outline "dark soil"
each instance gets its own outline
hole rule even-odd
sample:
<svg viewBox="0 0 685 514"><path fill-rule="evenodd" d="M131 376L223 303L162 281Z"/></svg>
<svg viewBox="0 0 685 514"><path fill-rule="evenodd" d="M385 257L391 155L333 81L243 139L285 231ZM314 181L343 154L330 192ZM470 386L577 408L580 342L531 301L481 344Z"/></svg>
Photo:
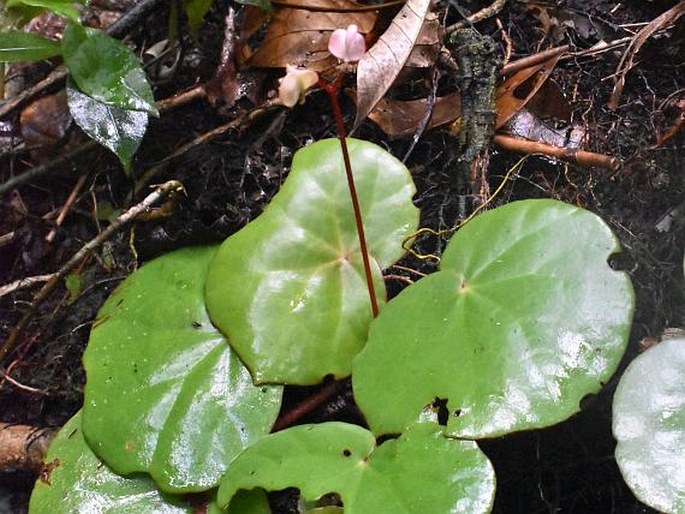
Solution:
<svg viewBox="0 0 685 514"><path fill-rule="evenodd" d="M606 107L613 87L612 77L624 47L598 56L561 61L552 76L567 99L573 118L587 129L587 149L619 157L624 165L616 171L587 168L539 157L529 157L491 205L527 198L554 198L585 207L609 222L626 251L613 262L615 268L628 270L636 290L637 306L629 349L620 370L638 353L643 338L658 339L666 327L685 327L683 252L685 245L685 168L682 131L661 145L658 138L684 114L685 25L681 22L647 41L627 79L620 106L613 112ZM187 192L168 217L139 224L114 236L79 269L84 286L74 298L62 287L37 309L16 348L1 370L10 374L15 382L0 379L0 421L41 426L61 426L81 405L85 377L80 360L93 319L105 298L135 267L167 251L187 245L220 241L259 215L286 176L292 154L307 142L336 135L325 93L313 93L304 105L288 112L275 110L169 161L152 182L180 179ZM623 481L613 457L614 443L611 433L611 402L616 378L597 397L587 398L580 413L556 427L485 442L481 445L497 470L496 513L632 513L653 512L636 500ZM0 247L0 284L53 272L108 222L94 219L94 210L125 209L133 186L108 151L96 149L23 185L0 200L0 236L13 232L11 240ZM451 226L478 202L455 167L455 138L435 129L424 134L407 161L419 189L415 202L422 210L422 225L438 229ZM568 0L555 3L558 22L541 45L570 43L583 50L600 41L631 35L621 24L650 21L678 2L637 0L622 2ZM231 111L214 107L201 100L176 108L152 124L133 167L138 176L173 152L180 145L222 124L250 104L246 100ZM227 2L217 1L197 42L187 39L186 58L177 76L156 88L156 98L164 98L211 77L218 61ZM498 17L515 45L512 60L535 52L543 39L541 23L519 2L511 2ZM0 512L25 512L33 474L0 474ZM28 288L0 297L0 341L4 340L24 313L35 288ZM312 412L306 420L357 419L348 391ZM389 138L367 120L355 136L377 142L401 158L409 148L412 138ZM79 176L86 174L86 183L52 243L44 241L55 217L45 217L63 205ZM46 159L33 154L0 154L0 183ZM492 192L520 157L492 148L487 178ZM165 32L167 24L161 15L136 30L131 39L139 42ZM445 241L422 239L417 250L438 253ZM309 391L292 388L284 411L309 395ZM73 129L70 140L51 154L56 156L84 141ZM502 41L494 20L486 20L477 29ZM408 257L402 264L427 272L434 270L430 265ZM490 2L460 1L459 6L473 12ZM279 71L264 74L264 90L274 87ZM389 292L396 295L403 284L391 280ZM353 106L347 103L348 125L352 120Z"/></svg>

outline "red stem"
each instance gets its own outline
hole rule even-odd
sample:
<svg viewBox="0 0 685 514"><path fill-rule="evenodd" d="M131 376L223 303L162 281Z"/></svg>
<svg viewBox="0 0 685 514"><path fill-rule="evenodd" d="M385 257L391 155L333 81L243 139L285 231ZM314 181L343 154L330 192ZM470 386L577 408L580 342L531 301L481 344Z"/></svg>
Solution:
<svg viewBox="0 0 685 514"><path fill-rule="evenodd" d="M322 85L329 95L331 102L336 123L336 128L343 156L347 180L352 202L363 263L373 316L374 318L378 316L378 307L375 289L372 276L361 212L346 141L346 132L338 96L342 75L331 84L323 82Z"/></svg>

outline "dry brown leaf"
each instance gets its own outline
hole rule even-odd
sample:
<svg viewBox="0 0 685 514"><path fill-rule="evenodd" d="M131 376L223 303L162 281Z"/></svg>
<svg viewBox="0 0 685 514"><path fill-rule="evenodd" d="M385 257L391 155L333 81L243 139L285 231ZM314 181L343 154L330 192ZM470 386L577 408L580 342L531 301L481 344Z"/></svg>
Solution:
<svg viewBox="0 0 685 514"><path fill-rule="evenodd" d="M426 68L432 66L435 62L442 46L443 34L443 28L438 17L435 13L428 13L421 28L415 44L404 66L419 68Z"/></svg>
<svg viewBox="0 0 685 514"><path fill-rule="evenodd" d="M428 13L431 0L409 0L394 18L389 27L374 45L370 48L357 65L357 112L354 127L358 126L368 115L392 85L400 71L405 64L416 43L424 21Z"/></svg>
<svg viewBox="0 0 685 514"><path fill-rule="evenodd" d="M317 9L329 7L330 12L313 11L280 6L275 12L268 26L262 42L254 51L249 44L249 38L253 36L258 14L247 17L249 28L243 34L239 53L241 66L270 67L284 67L288 64L305 67L314 71L322 71L336 64L338 60L329 54L327 47L329 38L333 30L355 24L364 35L373 29L377 15L374 11L351 12L351 9L365 7L354 0L318 0L313 4ZM346 12L334 12L342 9Z"/></svg>
<svg viewBox="0 0 685 514"><path fill-rule="evenodd" d="M401 101L382 98L369 115L369 119L375 122L388 136L404 136L413 134L425 116L428 103L427 98L405 101ZM455 92L436 99L433 112L427 128L431 129L453 121L460 111L460 97L459 92Z"/></svg>
<svg viewBox="0 0 685 514"><path fill-rule="evenodd" d="M497 117L495 128L499 128L503 125L515 114L531 100L549 77L560 57L559 54L545 62L522 70L509 77L506 81L497 88L496 95Z"/></svg>
<svg viewBox="0 0 685 514"><path fill-rule="evenodd" d="M65 91L57 93L40 98L27 106L20 114L21 133L27 147L33 150L32 156L36 161L40 161L47 157L50 149L63 140L71 124L72 120L67 104Z"/></svg>

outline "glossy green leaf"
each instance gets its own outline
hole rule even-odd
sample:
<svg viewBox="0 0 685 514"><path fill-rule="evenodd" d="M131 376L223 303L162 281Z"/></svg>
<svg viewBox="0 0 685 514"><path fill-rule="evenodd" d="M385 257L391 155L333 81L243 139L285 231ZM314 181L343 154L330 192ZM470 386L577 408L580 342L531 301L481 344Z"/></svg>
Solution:
<svg viewBox="0 0 685 514"><path fill-rule="evenodd" d="M372 325L367 346L354 362L353 379L355 397L375 434L400 432L435 398L448 399L448 428L454 436L477 439L556 424L578 411L582 397L597 392L615 371L627 343L634 303L632 287L626 273L611 270L606 259L620 250L617 239L600 219L588 211L552 200L530 200L512 203L476 217L455 234L445 252L439 271L407 288L388 305Z"/></svg>
<svg viewBox="0 0 685 514"><path fill-rule="evenodd" d="M130 173L131 161L145 134L148 122L148 114L142 111L128 110L102 103L68 85L67 90L67 101L70 112L77 125L90 137L117 155L126 172Z"/></svg>
<svg viewBox="0 0 685 514"><path fill-rule="evenodd" d="M69 20L76 23L80 23L80 15L79 10L74 6L78 3L83 3L76 0L6 0L6 6L9 7L23 6L36 7L49 10L59 15L63 16Z"/></svg>
<svg viewBox="0 0 685 514"><path fill-rule="evenodd" d="M83 437L81 429L81 413L79 412L63 427L52 442L45 458L46 469L36 483L30 500L29 513L34 514L177 514L194 512L192 507L179 500L163 495L155 488L155 484L148 477L140 476L125 478L116 474L95 456Z"/></svg>
<svg viewBox="0 0 685 514"><path fill-rule="evenodd" d="M124 109L146 112L154 116L158 114L150 86L137 58L124 44L102 31L93 29L87 30L71 22L65 29L62 44L63 56L71 77L80 91L102 103Z"/></svg>
<svg viewBox="0 0 685 514"><path fill-rule="evenodd" d="M229 338L231 344L251 371L256 382L317 383L328 373L338 377L349 375L352 359L364 345L372 316L352 207L338 140L332 139L318 142L297 152L288 178L262 215L224 242L210 266L207 282L206 302L212 320ZM380 147L364 141L349 139L348 144L360 201L377 293L381 302L386 293L380 271L402 256L401 241L415 230L419 214L411 200L416 188L406 167Z"/></svg>
<svg viewBox="0 0 685 514"><path fill-rule="evenodd" d="M685 339L664 340L636 358L627 368L620 381L615 393L613 407L613 433L618 443L615 452L616 459L625 481L640 501L662 512L685 514Z"/></svg>
<svg viewBox="0 0 685 514"><path fill-rule="evenodd" d="M19 62L45 59L59 55L61 51L60 43L46 39L31 33L12 30L5 32L0 33L0 62Z"/></svg>
<svg viewBox="0 0 685 514"><path fill-rule="evenodd" d="M83 426L86 437L96 453L116 471L125 475L137 472L149 472L161 489L171 492L201 491L214 487L232 459L245 447L269 432L279 410L282 388L277 386L254 387L249 374L222 336L211 324L204 308L203 295L205 272L217 247L203 247L179 250L155 259L132 274L111 296L102 308L91 332L89 344L84 355L84 363L87 375Z"/></svg>
<svg viewBox="0 0 685 514"><path fill-rule="evenodd" d="M271 435L259 441L239 455L221 481L217 497L218 505L226 505L238 489L259 486L271 491L297 486L305 500L314 500L327 493L335 492L341 496L345 514L459 514L477 514L491 510L495 488L494 472L490 463L474 442L449 439L444 436L442 427L433 423L415 424L398 439L389 440L376 448L374 436L362 427L336 422L297 426Z"/></svg>

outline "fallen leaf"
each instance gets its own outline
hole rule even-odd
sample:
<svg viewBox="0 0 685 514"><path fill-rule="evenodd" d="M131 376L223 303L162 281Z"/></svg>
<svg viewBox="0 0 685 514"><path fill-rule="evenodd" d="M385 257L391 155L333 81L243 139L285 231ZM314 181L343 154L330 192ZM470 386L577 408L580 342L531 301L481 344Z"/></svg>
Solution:
<svg viewBox="0 0 685 514"><path fill-rule="evenodd" d="M388 135L393 137L410 135L414 133L418 124L422 121L429 103L426 98L406 101L402 101L383 98L378 103L368 117L373 121ZM458 91L436 99L433 112L427 128L431 129L454 121L460 111L460 96Z"/></svg>
<svg viewBox="0 0 685 514"><path fill-rule="evenodd" d="M392 21L390 26L362 58L357 65L357 110L354 126L355 128L364 120L393 84L400 71L407 61L413 48L416 44L424 21L428 14L431 0L408 0Z"/></svg>
<svg viewBox="0 0 685 514"><path fill-rule="evenodd" d="M427 14L415 44L404 66L419 68L426 68L432 66L435 62L442 46L443 36L443 29L438 16L431 12Z"/></svg>
<svg viewBox="0 0 685 514"><path fill-rule="evenodd" d="M497 117L495 128L499 128L505 124L510 118L527 104L537 93L545 82L549 77L560 57L560 54L548 60L535 66L521 70L505 80L505 82L498 87L496 93Z"/></svg>
<svg viewBox="0 0 685 514"><path fill-rule="evenodd" d="M65 91L62 91L51 95L40 98L30 104L21 112L20 121L21 133L27 147L33 151L32 156L37 163L49 156L49 151L55 147L66 135L71 124L72 118L68 109Z"/></svg>
<svg viewBox="0 0 685 514"><path fill-rule="evenodd" d="M276 9L261 43L254 50L250 42L252 36L257 34L255 28L259 19L257 14L248 14L245 23L249 26L241 30L242 42L238 51L240 66L271 67L284 67L288 64L307 68L314 71L321 71L336 65L338 61L328 52L328 41L333 30L355 24L363 35L372 31L377 15L375 11L363 10L365 6L353 0L319 0L311 6L317 10L286 7L287 2L279 2L280 7ZM331 10L327 12L320 11L323 7ZM361 11L352 11L357 7Z"/></svg>

